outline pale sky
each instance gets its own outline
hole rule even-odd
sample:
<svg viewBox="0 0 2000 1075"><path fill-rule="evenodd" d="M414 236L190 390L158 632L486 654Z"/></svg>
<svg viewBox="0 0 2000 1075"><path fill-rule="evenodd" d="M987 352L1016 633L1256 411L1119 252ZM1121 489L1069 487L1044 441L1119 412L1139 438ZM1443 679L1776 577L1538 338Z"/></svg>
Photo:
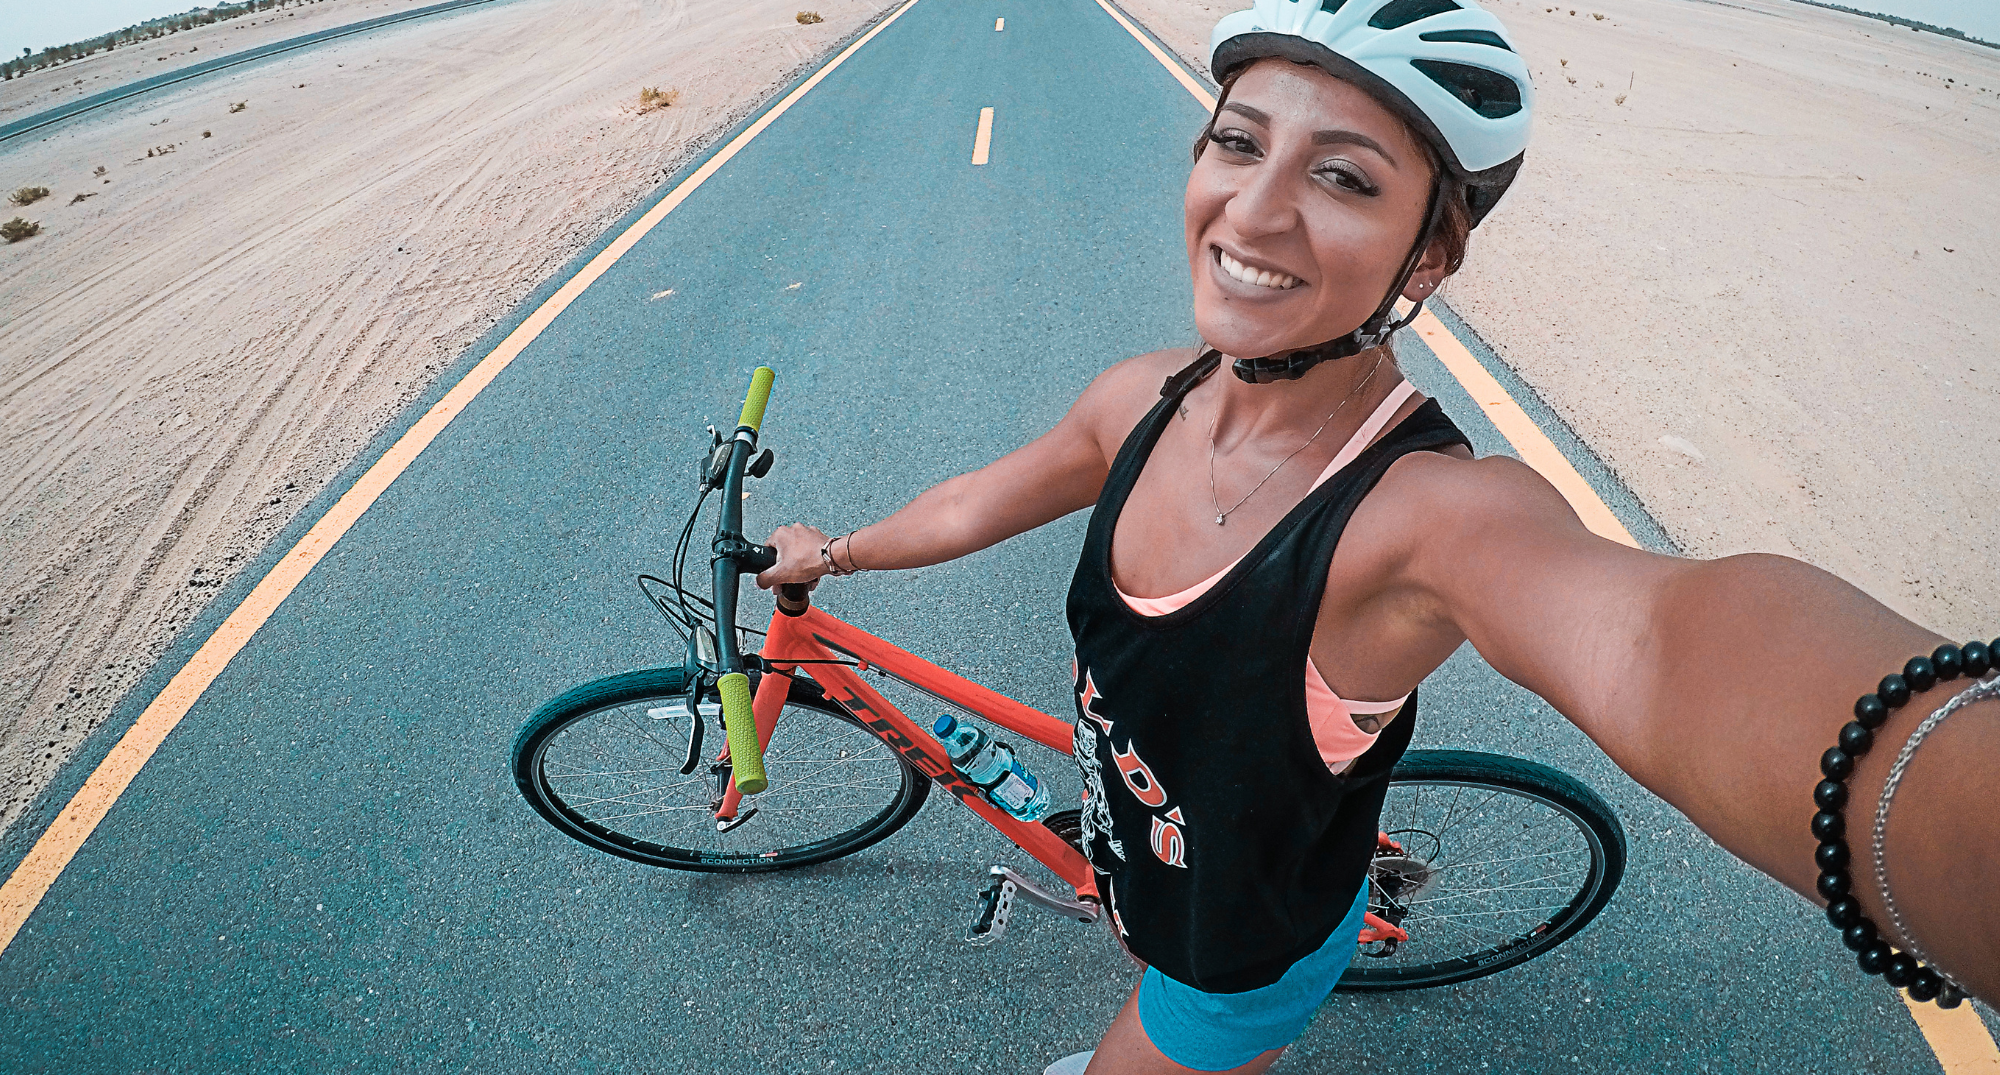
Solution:
<svg viewBox="0 0 2000 1075"><path fill-rule="evenodd" d="M1955 29L1988 42L2000 43L2000 4L1992 0L1828 0L1845 7L1891 15Z"/></svg>
<svg viewBox="0 0 2000 1075"><path fill-rule="evenodd" d="M163 15L187 11L198 5L197 0L0 0L0 53L19 57L24 47L38 52L44 48L78 41Z"/></svg>
<svg viewBox="0 0 2000 1075"><path fill-rule="evenodd" d="M23 48L37 50L98 35L154 17L187 10L197 5L191 0L0 0L0 55L18 56ZM1850 8L1886 13L1956 29L1991 42L2000 43L2000 0L1832 0Z"/></svg>

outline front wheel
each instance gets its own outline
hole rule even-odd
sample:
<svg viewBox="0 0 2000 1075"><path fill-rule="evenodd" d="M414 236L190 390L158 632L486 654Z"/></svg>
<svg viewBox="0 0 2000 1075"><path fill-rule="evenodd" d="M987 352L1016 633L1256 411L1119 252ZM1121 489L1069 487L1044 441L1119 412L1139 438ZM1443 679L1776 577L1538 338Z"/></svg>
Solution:
<svg viewBox="0 0 2000 1075"><path fill-rule="evenodd" d="M728 770L717 762L725 740L715 716L715 692L700 700L688 698L687 673L679 667L622 673L575 687L544 705L518 733L512 750L512 767L518 788L533 808L561 832L593 848L646 864L706 872L757 872L808 865L851 854L892 834L917 814L927 794L930 781L823 695L809 679L796 677L765 756L768 790L745 798L732 824L719 826L714 815ZM694 771L683 776L692 721L710 721Z"/></svg>
<svg viewBox="0 0 2000 1075"><path fill-rule="evenodd" d="M1344 991L1388 991L1441 986L1486 976L1542 955L1583 928L1604 907L1622 877L1627 855L1622 825L1602 798L1567 774L1523 759L1466 751L1412 751L1393 770L1379 826L1401 849L1379 848L1370 869L1369 910L1408 933L1409 939L1364 945L1335 988Z"/></svg>

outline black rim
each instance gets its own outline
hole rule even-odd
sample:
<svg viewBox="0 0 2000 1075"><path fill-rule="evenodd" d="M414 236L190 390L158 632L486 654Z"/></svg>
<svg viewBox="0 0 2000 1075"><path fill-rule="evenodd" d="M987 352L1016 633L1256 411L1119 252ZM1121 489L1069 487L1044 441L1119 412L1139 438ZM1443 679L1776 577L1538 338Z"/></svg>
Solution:
<svg viewBox="0 0 2000 1075"><path fill-rule="evenodd" d="M808 680L795 680L787 708L810 710L838 734L805 744L809 749L840 741L847 750L879 751L881 759L842 756L842 760L871 761L881 783L859 789L870 797L866 807L847 803L841 809L864 814L858 822L832 834L788 844L769 839L769 829L750 816L738 831L741 849L728 848L734 834L714 834L711 820L702 821L717 847L683 847L622 830L641 826L606 824L624 818L655 817L669 810L697 815L711 778L706 762L685 776L678 772L685 756L684 741L664 745L632 768L582 776L614 777L638 786L645 798L629 814L595 818L571 800L586 806L633 802L633 792L606 793L596 787L587 803L572 785L567 799L549 773L551 749L567 732L604 713L684 700L684 678L676 668L613 677L574 689L544 708L517 737L514 764L517 785L535 810L566 835L596 849L649 865L708 872L754 872L804 866L853 853L893 833L918 812L929 782L843 711L825 700ZM824 759L787 757L784 747L785 728L799 728L795 719L782 725L766 765L772 771L772 789L750 801L772 819L829 808L811 797L855 786L812 783ZM720 729L708 729L704 756L721 746ZM661 804L670 793L676 801Z"/></svg>
<svg viewBox="0 0 2000 1075"><path fill-rule="evenodd" d="M1344 991L1384 991L1434 987L1480 978L1534 959L1580 931L1605 905L1622 876L1626 849L1621 825L1602 799L1567 775L1524 760L1463 752L1412 752L1394 776L1382 826L1404 846L1404 854L1380 853L1371 872L1370 909L1407 928L1412 938L1406 945L1364 945L1336 988Z"/></svg>

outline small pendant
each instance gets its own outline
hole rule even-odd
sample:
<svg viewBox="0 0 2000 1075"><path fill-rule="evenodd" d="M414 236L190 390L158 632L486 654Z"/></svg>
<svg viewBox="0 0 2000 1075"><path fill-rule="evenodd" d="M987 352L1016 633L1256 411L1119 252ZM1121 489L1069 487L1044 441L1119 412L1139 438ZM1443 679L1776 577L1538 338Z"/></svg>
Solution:
<svg viewBox="0 0 2000 1075"><path fill-rule="evenodd" d="M1215 519L1216 525L1221 526L1225 524L1225 514L1218 514Z"/></svg>

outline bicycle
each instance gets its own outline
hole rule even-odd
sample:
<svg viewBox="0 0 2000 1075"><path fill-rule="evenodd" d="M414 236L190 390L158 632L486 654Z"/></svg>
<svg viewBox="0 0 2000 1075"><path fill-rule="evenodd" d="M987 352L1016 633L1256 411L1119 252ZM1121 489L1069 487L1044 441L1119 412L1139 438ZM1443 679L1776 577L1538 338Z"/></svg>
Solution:
<svg viewBox="0 0 2000 1075"><path fill-rule="evenodd" d="M774 373L759 366L733 435L710 428L697 499L671 555L670 579L640 575L641 590L681 636L686 654L679 664L620 673L574 687L543 705L517 734L510 757L517 786L534 809L561 832L597 850L649 865L708 872L754 872L797 868L853 854L890 836L917 815L934 783L1003 834L1072 890L1068 897L1001 863L989 867L966 940L987 945L1003 937L1016 899L1087 924L1099 919L1100 900L1080 843L1080 812L1071 809L1031 823L1000 809L953 767L941 743L862 678L865 673L899 684L1064 756L1072 753L1072 725L949 672L816 608L805 585L780 586L770 624L762 632L736 624L740 579L774 565L776 553L741 536L744 480L767 475L774 455L758 443ZM1336 988L1351 992L1435 987L1485 976L1537 957L1580 931L1607 903L1622 876L1627 853L1622 826L1602 798L1568 775L1529 760L1468 751L1409 751L1393 772L1370 879L1369 907L1358 958ZM712 493L721 500L711 551L712 601L682 585L693 532ZM704 747L708 724L719 723L725 743L711 754ZM752 634L763 636L758 652L743 652Z"/></svg>

